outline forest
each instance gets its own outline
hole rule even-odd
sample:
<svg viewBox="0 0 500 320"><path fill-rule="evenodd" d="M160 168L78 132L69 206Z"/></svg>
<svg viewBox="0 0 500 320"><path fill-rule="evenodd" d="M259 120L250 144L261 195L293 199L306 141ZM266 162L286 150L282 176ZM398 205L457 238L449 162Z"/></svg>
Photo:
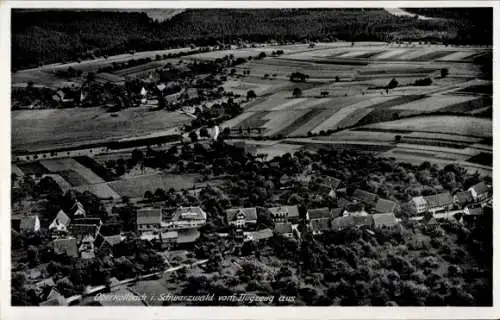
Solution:
<svg viewBox="0 0 500 320"><path fill-rule="evenodd" d="M255 10L221 9L197 9L187 10L163 22L152 20L146 13L136 12L47 10L43 11L32 10L28 11L12 10L12 69L17 70L49 63L71 61L124 53L133 50L140 51L173 48L195 44L202 46L207 45L215 45L219 41L227 43L241 40L253 42L275 41L331 41L338 40L357 41L374 40L381 41L404 40L413 41L428 40L459 44L492 44L492 19L478 19L491 13L491 8L478 8L472 13L461 15L454 9L438 8L449 19L437 20L420 20L410 17L396 17L381 9L287 9L279 10L263 9Z"/></svg>

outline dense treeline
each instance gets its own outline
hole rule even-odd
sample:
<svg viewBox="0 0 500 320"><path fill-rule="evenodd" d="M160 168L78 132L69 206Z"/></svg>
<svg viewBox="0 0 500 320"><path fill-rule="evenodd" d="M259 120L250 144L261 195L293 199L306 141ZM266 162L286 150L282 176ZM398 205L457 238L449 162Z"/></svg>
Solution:
<svg viewBox="0 0 500 320"><path fill-rule="evenodd" d="M353 41L374 40L441 40L453 43L492 43L492 32L491 19L476 19L479 14L467 15L465 19L455 19L432 21L424 21L409 17L396 17L381 9L312 9L274 10L200 9L186 11L162 23L153 20L144 13L132 12L53 10L55 11L16 10L12 11L12 64L14 69L24 68L40 64L91 58L97 56L117 54L134 50L138 51L160 49L183 46L193 43L200 45L214 45L218 41L235 42L239 39L258 42L272 40L282 41L319 40L333 40L337 39Z"/></svg>

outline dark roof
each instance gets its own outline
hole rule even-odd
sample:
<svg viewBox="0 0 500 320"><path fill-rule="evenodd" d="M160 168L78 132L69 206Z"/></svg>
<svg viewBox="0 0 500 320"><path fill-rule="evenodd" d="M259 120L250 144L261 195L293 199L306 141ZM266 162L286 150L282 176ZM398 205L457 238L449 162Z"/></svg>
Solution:
<svg viewBox="0 0 500 320"><path fill-rule="evenodd" d="M25 216L21 219L20 226L20 230L23 231L34 231L36 224L37 219L38 221L38 216Z"/></svg>
<svg viewBox="0 0 500 320"><path fill-rule="evenodd" d="M469 203L473 201L472 195L467 191L460 191L462 192L457 192L455 195L459 204L465 204Z"/></svg>
<svg viewBox="0 0 500 320"><path fill-rule="evenodd" d="M469 214L467 215L483 215L484 211L482 207L477 207L475 208L468 208Z"/></svg>
<svg viewBox="0 0 500 320"><path fill-rule="evenodd" d="M80 236L89 235L94 235L98 232L99 226L95 224L71 224L69 228L70 233Z"/></svg>
<svg viewBox="0 0 500 320"><path fill-rule="evenodd" d="M162 215L162 210L159 208L142 208L137 211L137 225L148 224L159 224L161 223Z"/></svg>
<svg viewBox="0 0 500 320"><path fill-rule="evenodd" d="M384 199L379 198L374 208L375 212L382 213L393 213L397 205L396 203L390 200Z"/></svg>
<svg viewBox="0 0 500 320"><path fill-rule="evenodd" d="M330 185L333 190L337 189L341 182L342 181L336 178L327 176L325 182L329 185Z"/></svg>
<svg viewBox="0 0 500 320"><path fill-rule="evenodd" d="M311 221L311 227L313 231L326 231L331 229L330 219L326 218L319 218L321 219L316 219Z"/></svg>
<svg viewBox="0 0 500 320"><path fill-rule="evenodd" d="M319 219L330 218L330 211L328 207L323 207L325 208L309 209L308 212L309 218L310 220Z"/></svg>
<svg viewBox="0 0 500 320"><path fill-rule="evenodd" d="M424 197L427 202L428 207L430 208L444 206L449 205L453 203L453 200L449 192L445 192L443 193L438 194L434 195L431 195Z"/></svg>
<svg viewBox="0 0 500 320"><path fill-rule="evenodd" d="M354 221L353 216L347 216L345 217L341 216L343 217L338 217L333 220L331 224L332 229L335 230L340 230L345 228L354 227L355 225Z"/></svg>
<svg viewBox="0 0 500 320"><path fill-rule="evenodd" d="M74 219L72 224L75 225L94 225L98 226L101 225L102 222L100 218L76 218L78 219Z"/></svg>
<svg viewBox="0 0 500 320"><path fill-rule="evenodd" d="M112 236L105 236L104 238L104 242L106 242L112 246L116 245L122 242L123 240L122 236L120 235L114 235Z"/></svg>
<svg viewBox="0 0 500 320"><path fill-rule="evenodd" d="M196 229L184 229L186 230L181 230L177 231L178 234L176 242L180 244L183 243L192 243L196 241L199 237L200 236L200 232Z"/></svg>
<svg viewBox="0 0 500 320"><path fill-rule="evenodd" d="M377 199L377 195L360 189L356 189L353 194L353 198L366 203L375 203L376 199Z"/></svg>
<svg viewBox="0 0 500 320"><path fill-rule="evenodd" d="M298 208L297 206L282 206L278 207L273 207L269 208L269 212L270 211L272 215L276 215L280 213L286 213L286 216L290 218L290 217L294 218L295 217L299 217L299 213Z"/></svg>
<svg viewBox="0 0 500 320"><path fill-rule="evenodd" d="M56 254L65 254L72 257L78 257L77 242L75 238L67 238L65 239L55 239L52 244L53 244L53 249Z"/></svg>
<svg viewBox="0 0 500 320"><path fill-rule="evenodd" d="M336 218L342 216L343 210L343 208L332 208L330 211L330 215L332 218Z"/></svg>
<svg viewBox="0 0 500 320"><path fill-rule="evenodd" d="M257 211L255 207L251 208L233 208L226 210L227 222L235 220L238 214L239 213L243 214L245 218L245 220L257 220Z"/></svg>
<svg viewBox="0 0 500 320"><path fill-rule="evenodd" d="M35 287L40 289L44 287L55 287L55 283L53 279L54 278L48 278L43 280L42 280L36 283L35 282Z"/></svg>
<svg viewBox="0 0 500 320"><path fill-rule="evenodd" d="M355 225L358 226L371 226L373 223L373 217L372 215L369 215L365 216L352 216Z"/></svg>
<svg viewBox="0 0 500 320"><path fill-rule="evenodd" d="M292 233L292 225L289 223L276 223L274 227L274 232L280 234Z"/></svg>
<svg viewBox="0 0 500 320"><path fill-rule="evenodd" d="M374 223L375 227L389 226L393 226L397 224L396 218L395 217L393 213L382 213L380 214L375 214L372 216Z"/></svg>
<svg viewBox="0 0 500 320"><path fill-rule="evenodd" d="M483 194L488 192L488 186L483 182L481 182L477 184L471 187L471 188L475 190L475 191L478 195Z"/></svg>

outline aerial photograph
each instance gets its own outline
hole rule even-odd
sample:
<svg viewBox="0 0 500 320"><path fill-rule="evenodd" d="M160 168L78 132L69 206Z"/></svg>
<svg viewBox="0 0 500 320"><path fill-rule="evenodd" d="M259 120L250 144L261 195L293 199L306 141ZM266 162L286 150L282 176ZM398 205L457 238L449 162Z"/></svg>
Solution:
<svg viewBox="0 0 500 320"><path fill-rule="evenodd" d="M11 121L10 304L14 306L399 306L403 307L460 306L493 307L493 7L377 8L309 8L258 9L212 8L168 9L11 9L11 62L10 113Z"/></svg>

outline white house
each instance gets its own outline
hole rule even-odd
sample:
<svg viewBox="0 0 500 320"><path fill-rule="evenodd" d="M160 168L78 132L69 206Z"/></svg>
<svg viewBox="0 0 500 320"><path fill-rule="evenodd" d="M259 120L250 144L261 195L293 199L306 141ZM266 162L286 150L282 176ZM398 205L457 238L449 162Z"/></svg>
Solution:
<svg viewBox="0 0 500 320"><path fill-rule="evenodd" d="M415 197L410 201L410 205L413 210L418 214L419 214L423 213L427 211L427 203L424 197L420 196L419 197Z"/></svg>
<svg viewBox="0 0 500 320"><path fill-rule="evenodd" d="M236 227L243 228L247 225L252 224L256 225L257 221L257 211L255 207L251 208L235 208L226 210L226 215L228 224Z"/></svg>
<svg viewBox="0 0 500 320"><path fill-rule="evenodd" d="M481 182L473 186L468 189L474 201L482 201L488 198L489 190L488 186L483 182Z"/></svg>

